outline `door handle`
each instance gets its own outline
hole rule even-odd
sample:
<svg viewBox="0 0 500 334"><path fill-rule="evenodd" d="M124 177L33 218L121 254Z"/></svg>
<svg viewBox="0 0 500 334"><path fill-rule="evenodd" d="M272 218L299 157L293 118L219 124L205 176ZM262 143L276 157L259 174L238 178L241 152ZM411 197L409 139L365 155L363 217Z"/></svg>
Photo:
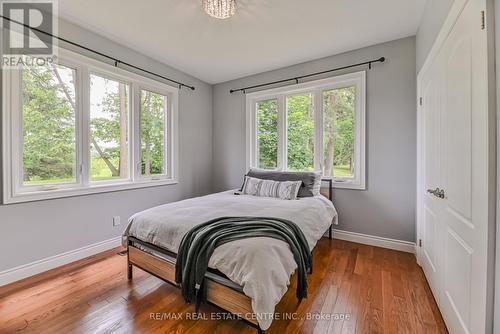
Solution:
<svg viewBox="0 0 500 334"><path fill-rule="evenodd" d="M445 197L445 191L443 189L437 188L433 190L431 189L427 189L427 192L441 199L444 199Z"/></svg>

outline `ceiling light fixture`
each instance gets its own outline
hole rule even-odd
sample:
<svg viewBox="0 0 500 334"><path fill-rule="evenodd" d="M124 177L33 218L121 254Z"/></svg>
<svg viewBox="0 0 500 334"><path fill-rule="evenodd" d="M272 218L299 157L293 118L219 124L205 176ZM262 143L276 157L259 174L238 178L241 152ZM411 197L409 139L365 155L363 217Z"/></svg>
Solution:
<svg viewBox="0 0 500 334"><path fill-rule="evenodd" d="M209 15L215 18L220 19L225 19L230 17L235 14L236 8L236 0L202 0L204 11Z"/></svg>

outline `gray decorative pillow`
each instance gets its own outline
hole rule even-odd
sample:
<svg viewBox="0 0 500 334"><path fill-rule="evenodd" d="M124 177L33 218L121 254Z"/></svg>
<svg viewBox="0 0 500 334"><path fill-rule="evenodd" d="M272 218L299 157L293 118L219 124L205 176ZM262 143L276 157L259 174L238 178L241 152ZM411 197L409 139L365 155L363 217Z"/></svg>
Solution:
<svg viewBox="0 0 500 334"><path fill-rule="evenodd" d="M262 197L273 197L288 200L297 200L297 195L302 181L285 181L281 182L277 181L267 180L260 179L246 176L242 191L243 194L245 194Z"/></svg>
<svg viewBox="0 0 500 334"><path fill-rule="evenodd" d="M321 172L304 172L282 171L262 170L264 169L251 168L246 176L267 180L280 181L301 181L301 186L299 190L298 197L311 197L319 195L321 183Z"/></svg>

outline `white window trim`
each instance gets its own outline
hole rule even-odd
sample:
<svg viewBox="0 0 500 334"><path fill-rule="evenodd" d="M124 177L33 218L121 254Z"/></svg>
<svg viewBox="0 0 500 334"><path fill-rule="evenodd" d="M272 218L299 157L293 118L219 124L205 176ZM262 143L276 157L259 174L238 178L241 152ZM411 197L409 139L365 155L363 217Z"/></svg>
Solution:
<svg viewBox="0 0 500 334"><path fill-rule="evenodd" d="M258 150L256 102L276 98L278 102L278 165L277 170L285 170L287 161L286 142L286 105L285 96L303 93L313 93L315 120L315 148L323 148L323 106L321 92L328 90L356 85L357 96L356 101L356 118L355 179L343 178L332 178L334 188L366 190L366 184L366 71L360 71L352 73L309 82L250 93L246 95L246 166L249 168L257 166ZM323 149L315 149L314 162L314 168L318 171L322 170L321 166L323 159Z"/></svg>
<svg viewBox="0 0 500 334"><path fill-rule="evenodd" d="M3 199L4 204L50 199L132 189L174 184L178 184L178 99L179 89L132 72L127 71L65 49L59 49L58 54L60 62L77 70L77 78L75 84L76 97L82 100L77 103L76 120L76 183L60 184L54 185L55 189L48 185L44 191L39 187L32 191L26 191L35 187L21 186L22 174L22 140L17 139L22 138L21 109L21 92L20 88L16 90L14 84L21 84L20 70L2 70L2 121ZM101 181L90 181L89 169L90 141L88 135L90 111L89 90L90 73L103 76L129 84L129 102L131 107L129 114L129 179ZM165 139L169 144L164 158L168 161L166 174L147 177L140 175L140 132L139 123L140 89L150 90L166 96L167 100L165 120L169 122Z"/></svg>

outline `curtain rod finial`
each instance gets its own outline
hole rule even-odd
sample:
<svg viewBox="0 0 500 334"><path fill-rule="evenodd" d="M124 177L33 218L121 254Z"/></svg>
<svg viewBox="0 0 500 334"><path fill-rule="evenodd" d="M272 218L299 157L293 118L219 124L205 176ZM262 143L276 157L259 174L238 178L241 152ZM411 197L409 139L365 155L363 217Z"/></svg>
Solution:
<svg viewBox="0 0 500 334"><path fill-rule="evenodd" d="M382 58L379 58L380 63L381 62L385 62L386 58L384 57L380 57Z"/></svg>

